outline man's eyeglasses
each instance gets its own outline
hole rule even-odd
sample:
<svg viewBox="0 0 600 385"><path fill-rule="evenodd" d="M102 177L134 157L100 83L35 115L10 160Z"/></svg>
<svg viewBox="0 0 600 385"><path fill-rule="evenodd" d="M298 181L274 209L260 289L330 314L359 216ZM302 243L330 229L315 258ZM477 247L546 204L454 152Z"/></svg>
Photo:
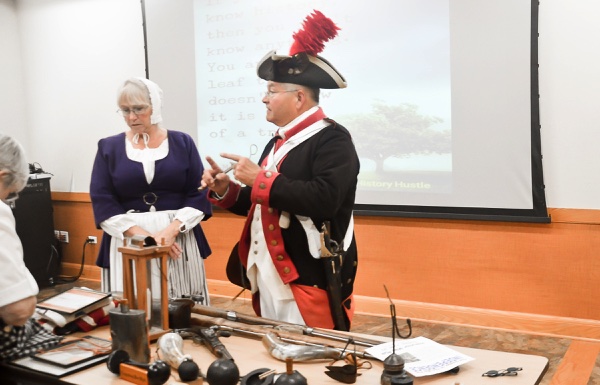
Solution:
<svg viewBox="0 0 600 385"><path fill-rule="evenodd" d="M274 97L276 95L280 93L285 93L298 91L298 89L293 89L295 90L291 90L273 91L269 91L271 90L266 91L265 96L266 98L270 99Z"/></svg>
<svg viewBox="0 0 600 385"><path fill-rule="evenodd" d="M130 109L128 108L121 109L117 110L117 112L122 114L124 117L128 117L131 113L135 114L137 116L144 113L148 110L149 106L135 106Z"/></svg>
<svg viewBox="0 0 600 385"><path fill-rule="evenodd" d="M482 376L492 377L507 376L517 376L518 374L517 372L522 370L522 368L520 367L508 367L510 368L499 370L490 370L482 374Z"/></svg>

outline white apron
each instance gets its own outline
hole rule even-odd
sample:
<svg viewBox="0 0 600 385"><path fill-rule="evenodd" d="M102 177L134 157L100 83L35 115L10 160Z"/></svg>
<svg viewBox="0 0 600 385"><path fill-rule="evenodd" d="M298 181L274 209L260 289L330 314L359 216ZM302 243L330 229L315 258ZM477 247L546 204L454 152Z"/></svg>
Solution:
<svg viewBox="0 0 600 385"><path fill-rule="evenodd" d="M193 297L200 303L204 305L210 305L203 258L200 254L193 230L177 235L176 241L183 249L181 257L176 260L168 258L168 292L169 298ZM110 251L110 268L102 270L102 290L108 292L123 292L122 254L116 249L123 246L122 240L112 237ZM152 233L158 232L168 226L172 221L175 215L175 210L140 213L131 213L125 214L133 219L137 225ZM152 262L151 277L151 288L160 288L160 280L161 274L159 260L157 259ZM158 298L159 291L152 296Z"/></svg>

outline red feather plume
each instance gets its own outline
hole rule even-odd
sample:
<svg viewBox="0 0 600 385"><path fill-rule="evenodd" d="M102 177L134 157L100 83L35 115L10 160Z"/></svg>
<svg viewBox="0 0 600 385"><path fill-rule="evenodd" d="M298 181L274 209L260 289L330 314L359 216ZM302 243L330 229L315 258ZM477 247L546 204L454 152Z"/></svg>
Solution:
<svg viewBox="0 0 600 385"><path fill-rule="evenodd" d="M290 50L289 55L292 56L299 53L304 52L310 55L315 56L324 50L324 43L332 39L338 35L337 31L341 29L336 26L332 20L328 18L319 11L315 10L311 15L307 16L303 23L303 29L293 34L294 42Z"/></svg>

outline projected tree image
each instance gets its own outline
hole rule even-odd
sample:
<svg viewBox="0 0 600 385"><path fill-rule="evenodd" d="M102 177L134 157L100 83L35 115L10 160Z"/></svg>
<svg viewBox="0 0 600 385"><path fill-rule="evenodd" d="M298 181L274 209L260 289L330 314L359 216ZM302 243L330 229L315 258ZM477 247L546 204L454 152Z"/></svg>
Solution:
<svg viewBox="0 0 600 385"><path fill-rule="evenodd" d="M451 131L435 129L435 125L444 122L440 118L422 115L417 111L419 107L409 104L404 104L392 106L377 103L373 108L373 113L367 114L357 114L346 116L342 120L353 136L354 142L360 157L372 160L376 163L376 173L383 172L384 161L391 157L402 158L417 154L447 154L451 152Z"/></svg>

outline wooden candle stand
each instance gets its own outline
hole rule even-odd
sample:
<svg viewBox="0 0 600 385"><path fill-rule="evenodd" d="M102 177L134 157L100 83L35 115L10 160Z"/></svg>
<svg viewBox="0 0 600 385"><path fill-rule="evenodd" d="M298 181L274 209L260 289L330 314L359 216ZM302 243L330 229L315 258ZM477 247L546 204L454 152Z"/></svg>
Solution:
<svg viewBox="0 0 600 385"><path fill-rule="evenodd" d="M122 253L123 261L123 297L129 300L130 308L142 310L146 311L146 317L149 322L149 340L154 341L169 331L168 317L167 265L168 253L171 247L158 245L152 246L145 246L132 241L130 246L119 247L118 251ZM152 293L151 266L152 260L159 260L161 278L160 283L160 305L156 307L159 314L157 317L155 309Z"/></svg>

